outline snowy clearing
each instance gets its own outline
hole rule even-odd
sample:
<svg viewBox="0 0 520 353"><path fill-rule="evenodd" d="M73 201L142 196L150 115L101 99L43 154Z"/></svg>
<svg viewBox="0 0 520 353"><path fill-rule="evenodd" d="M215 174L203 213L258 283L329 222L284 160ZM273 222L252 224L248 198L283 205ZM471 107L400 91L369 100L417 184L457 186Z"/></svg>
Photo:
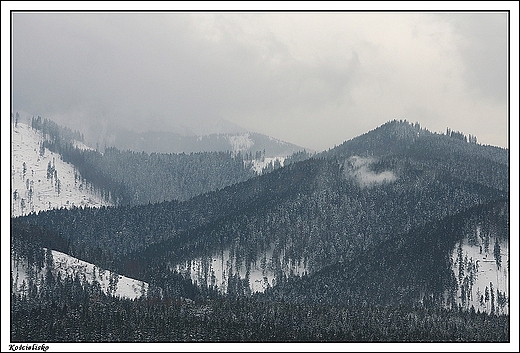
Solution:
<svg viewBox="0 0 520 353"><path fill-rule="evenodd" d="M12 132L11 151L12 155L11 176L11 217L52 209L79 207L96 207L112 205L94 192L92 188L84 182L79 174L71 164L63 162L60 155L41 147L44 138L41 132L35 130L26 124L19 122L15 124L11 124ZM77 143L86 148L83 144Z"/></svg>
<svg viewBox="0 0 520 353"><path fill-rule="evenodd" d="M148 284L144 282L114 273L110 271L102 269L90 263L78 259L66 254L51 249L53 260L53 267L52 272L55 278L59 274L61 278L69 276L76 277L91 284L94 280L99 282L101 289L104 293L118 297L132 299L138 298L147 293L148 289ZM22 292L27 288L28 280L28 266L26 261L11 256L11 264L14 289L18 292ZM42 282L47 268L45 266L42 270L35 274L36 285L39 286Z"/></svg>

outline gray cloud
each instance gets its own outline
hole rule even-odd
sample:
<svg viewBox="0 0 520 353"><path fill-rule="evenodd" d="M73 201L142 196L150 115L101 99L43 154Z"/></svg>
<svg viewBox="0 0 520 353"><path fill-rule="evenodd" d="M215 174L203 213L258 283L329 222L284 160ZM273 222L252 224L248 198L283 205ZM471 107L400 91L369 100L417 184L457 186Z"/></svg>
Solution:
<svg viewBox="0 0 520 353"><path fill-rule="evenodd" d="M466 14L449 15L450 21L454 27L459 38L457 44L464 64L463 77L469 90L475 94L480 99L491 99L503 104L506 100L507 94L507 61L508 39L506 34L508 29L508 19L506 13L482 13Z"/></svg>
<svg viewBox="0 0 520 353"><path fill-rule="evenodd" d="M47 117L83 131L102 131L109 125L119 125L141 131L152 128L198 132L201 126L216 124L217 119L226 119L245 128L317 150L329 148L394 118L406 118L434 131L444 131L446 126L479 136L479 142L507 146L507 112L504 71L507 54L504 45L507 41L503 14L351 13L327 13L13 13L13 109Z"/></svg>

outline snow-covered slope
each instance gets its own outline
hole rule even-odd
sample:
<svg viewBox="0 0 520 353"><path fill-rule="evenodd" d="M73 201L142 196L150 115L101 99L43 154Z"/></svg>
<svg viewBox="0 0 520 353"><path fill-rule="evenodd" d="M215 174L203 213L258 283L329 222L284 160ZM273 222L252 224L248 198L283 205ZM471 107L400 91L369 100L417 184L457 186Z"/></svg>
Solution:
<svg viewBox="0 0 520 353"><path fill-rule="evenodd" d="M25 123L11 124L12 133L11 148L11 199L12 217L54 208L67 208L75 206L96 207L111 204L97 195L83 182L81 177L71 164L63 162L60 155L41 147L44 138L41 132L35 130Z"/></svg>
<svg viewBox="0 0 520 353"><path fill-rule="evenodd" d="M469 241L467 237L455 248L452 254L452 268L457 279L459 287L456 295L456 303L467 309L473 307L477 310L488 312L492 312L492 306L495 313L509 313L509 254L507 241L499 241L494 236L487 239L480 234L480 228L477 228L477 234L476 241Z"/></svg>
<svg viewBox="0 0 520 353"><path fill-rule="evenodd" d="M251 293L262 292L276 284L276 274L288 276L301 276L307 273L307 268L305 262L295 263L291 262L284 264L273 258L273 249L270 249L256 262L252 264L247 269L245 261L231 257L230 250L226 250L219 254L215 254L208 258L197 258L182 264L178 264L174 267L177 272L189 275L193 282L204 287L210 286L222 293L229 293L228 282L230 278L239 279L246 282Z"/></svg>
<svg viewBox="0 0 520 353"><path fill-rule="evenodd" d="M100 268L94 265L57 251L51 250L53 261L53 267L51 271L56 279L59 274L62 279L69 276L76 277L91 284L94 280L98 282L102 291L107 294L124 298L135 299L147 294L148 288L147 283L114 273ZM13 283L13 289L20 293L27 289L29 272L27 262L21 259L11 256L11 263ZM33 271L36 284L38 286L42 283L46 269L46 264L40 272Z"/></svg>
<svg viewBox="0 0 520 353"><path fill-rule="evenodd" d="M11 125L11 217L57 208L110 206L111 204L100 197L82 179L80 175L71 164L62 161L61 156L41 147L44 137L41 132L33 129L25 123L20 122ZM148 284L100 269L94 265L80 260L63 253L52 250L54 265L54 275L60 273L61 277L78 274L81 278L91 283L94 279L99 282L102 290L109 294L130 298L136 298L147 292ZM27 262L11 256L11 263L13 271L13 278L16 290L22 290L27 284ZM75 144L79 148L89 148L80 142ZM36 275L37 281L41 281L44 272Z"/></svg>

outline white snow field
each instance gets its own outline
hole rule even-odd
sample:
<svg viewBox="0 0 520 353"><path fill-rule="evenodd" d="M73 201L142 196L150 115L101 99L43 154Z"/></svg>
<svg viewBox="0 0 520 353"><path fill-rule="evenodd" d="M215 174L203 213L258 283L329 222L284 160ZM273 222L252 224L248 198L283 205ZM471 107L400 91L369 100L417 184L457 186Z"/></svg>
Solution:
<svg viewBox="0 0 520 353"><path fill-rule="evenodd" d="M491 312L491 292L486 301L486 287L489 292L492 286L494 293L494 299L495 313L509 313L509 253L508 242L504 241L499 242L501 263L500 266L496 262L494 253L495 237L490 236L487 252L483 239L480 235L480 229L477 227L477 239L480 241L476 244L470 244L467 237L462 241L462 257L463 275L459 280L459 267L458 244L452 252L452 268L456 277L459 282L459 288L456 295L456 303L467 309L473 307L483 312ZM466 298L462 300L462 288L465 276L467 279L467 289L465 289ZM500 303L497 292L506 297L505 302Z"/></svg>
<svg viewBox="0 0 520 353"><path fill-rule="evenodd" d="M59 275L63 278L69 276L78 277L83 281L91 283L95 280L99 282L101 290L107 294L122 298L135 299L147 294L148 288L148 284L144 282L114 273L110 271L102 269L94 265L57 251L51 250L53 261L53 268L52 272L55 277ZM12 271L13 289L20 293L27 289L28 279L28 266L26 261L22 259L17 259L11 256L11 265ZM46 264L40 272L35 274L36 285L39 286L43 280L46 270Z"/></svg>
<svg viewBox="0 0 520 353"><path fill-rule="evenodd" d="M110 206L111 204L100 197L85 183L73 165L62 161L61 156L46 149L39 149L44 138L41 132L33 129L24 123L11 124L11 218L34 212L38 212L50 209L78 207L91 207ZM94 279L99 282L102 290L108 294L132 299L139 297L147 292L148 284L101 269L94 265L57 251L52 250L54 265L54 275L60 274L62 278L68 275L77 275L82 279L91 283ZM27 262L22 259L17 259L11 256L12 275L15 289L19 291L27 286ZM88 149L89 147L80 142L75 143L78 148ZM47 172L50 165L55 171L52 176ZM37 276L37 282L42 280L44 271Z"/></svg>
<svg viewBox="0 0 520 353"><path fill-rule="evenodd" d="M71 164L62 161L61 156L46 149L39 149L44 138L41 132L33 129L25 123L10 124L12 129L11 150L11 217L18 216L50 209L78 207L96 207L112 205L96 194L92 188L82 181L81 177ZM56 172L48 175L49 166ZM80 142L75 145L89 148Z"/></svg>

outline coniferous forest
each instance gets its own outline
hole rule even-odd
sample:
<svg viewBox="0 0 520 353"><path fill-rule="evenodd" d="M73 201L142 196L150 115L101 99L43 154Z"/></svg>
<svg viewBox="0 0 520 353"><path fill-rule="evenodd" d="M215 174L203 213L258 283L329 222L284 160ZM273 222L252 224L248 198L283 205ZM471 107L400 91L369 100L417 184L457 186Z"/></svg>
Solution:
<svg viewBox="0 0 520 353"><path fill-rule="evenodd" d="M80 177L115 205L96 208L73 207L29 214L11 219L11 257L23 264L26 280L21 291L11 268L11 342L506 342L510 341L508 291L487 282L481 307L472 295L479 271L471 268L474 258L464 258L463 251L480 246L480 252L499 274L510 272L506 248L509 241L509 150L477 144L476 137L458 132L434 133L406 121L392 121L325 152L312 156L302 151L258 176L246 163L254 157L225 152L182 154L140 153L109 148L102 152L75 148L72 139L81 140L82 134L65 130L47 120L33 119L32 126L47 136L43 147L60 154L63 160L72 164ZM82 274L65 274L56 270L51 250L62 252L102 269L148 283L148 290L132 300L107 294L95 277L91 282Z"/></svg>

